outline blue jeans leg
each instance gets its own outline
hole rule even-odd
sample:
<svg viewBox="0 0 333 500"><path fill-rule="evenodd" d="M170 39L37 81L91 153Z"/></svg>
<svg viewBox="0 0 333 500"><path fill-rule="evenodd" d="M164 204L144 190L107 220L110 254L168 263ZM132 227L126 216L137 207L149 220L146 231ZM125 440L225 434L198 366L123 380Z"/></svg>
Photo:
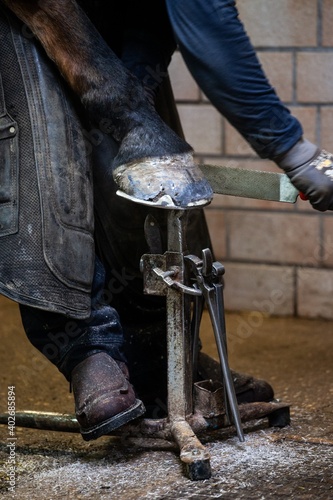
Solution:
<svg viewBox="0 0 333 500"><path fill-rule="evenodd" d="M273 159L277 156L286 152L293 147L303 134L302 127L298 121L283 104L266 78L250 40L239 17L235 2L231 0L166 0L172 27L181 53L192 75L200 87L213 104L250 144L260 157Z"/></svg>
<svg viewBox="0 0 333 500"><path fill-rule="evenodd" d="M91 314L87 320L79 320L67 317L63 315L26 306L20 305L21 317L26 334L31 343L62 372L69 381L72 370L77 364L92 354L99 352L105 352L115 359L125 362L123 333L118 314L112 307L103 300L103 294L105 279L105 271L100 261L96 258L94 279L92 291Z"/></svg>

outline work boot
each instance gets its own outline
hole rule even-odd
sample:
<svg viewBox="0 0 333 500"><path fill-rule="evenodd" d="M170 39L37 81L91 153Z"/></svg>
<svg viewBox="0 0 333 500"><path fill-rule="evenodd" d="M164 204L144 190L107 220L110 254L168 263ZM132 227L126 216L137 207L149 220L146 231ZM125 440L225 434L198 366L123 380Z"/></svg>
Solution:
<svg viewBox="0 0 333 500"><path fill-rule="evenodd" d="M149 323L136 321L133 325L123 323L124 333L126 341L126 356L132 379L139 397L143 401L147 411L145 416L151 418L162 418L167 416L167 362L166 329L164 320ZM266 381L238 371L231 370L231 374L238 404L260 402L268 402L274 400L274 391L271 385ZM211 380L216 383L222 382L222 374L220 362L200 350L198 357L197 370L193 382L199 382L205 380Z"/></svg>
<svg viewBox="0 0 333 500"><path fill-rule="evenodd" d="M143 414L145 410L143 403L136 398L133 386L129 383L127 366L122 362L115 361L106 353L100 352L90 356L78 364L72 371L71 382L74 395L76 417L79 423L81 434L84 440L88 441L109 433Z"/></svg>
<svg viewBox="0 0 333 500"><path fill-rule="evenodd" d="M257 379L252 376L231 370L231 373L235 389L236 396L238 403L267 402L273 400L274 396L274 391L269 383L261 379ZM199 354L198 367L198 377L203 380L207 380L210 379L214 381L221 379L221 370L220 363L211 357L201 351Z"/></svg>

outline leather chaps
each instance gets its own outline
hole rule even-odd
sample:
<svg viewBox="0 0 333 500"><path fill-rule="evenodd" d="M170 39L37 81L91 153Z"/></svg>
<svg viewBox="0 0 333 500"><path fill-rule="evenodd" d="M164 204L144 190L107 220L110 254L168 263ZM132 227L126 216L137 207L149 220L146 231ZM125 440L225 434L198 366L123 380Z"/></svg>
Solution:
<svg viewBox="0 0 333 500"><path fill-rule="evenodd" d="M0 232L0 290L2 294L20 303L80 318L90 316L90 291L94 266L93 210L93 196L91 162L87 152L83 128L72 104L74 100L68 94L57 70L46 56L32 34L5 9L0 8Z"/></svg>

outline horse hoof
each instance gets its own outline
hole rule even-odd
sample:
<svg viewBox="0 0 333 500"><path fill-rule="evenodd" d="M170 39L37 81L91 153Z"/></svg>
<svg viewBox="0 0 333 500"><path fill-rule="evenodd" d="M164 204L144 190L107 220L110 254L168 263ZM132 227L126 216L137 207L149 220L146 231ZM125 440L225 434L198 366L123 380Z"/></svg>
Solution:
<svg viewBox="0 0 333 500"><path fill-rule="evenodd" d="M114 179L119 188L118 194L122 196L142 204L171 209L182 209L198 207L206 205L210 203L213 197L213 191L209 183L203 175L199 167L194 163L192 154L187 153L168 156L156 157L148 158L141 160L118 166L113 173Z"/></svg>

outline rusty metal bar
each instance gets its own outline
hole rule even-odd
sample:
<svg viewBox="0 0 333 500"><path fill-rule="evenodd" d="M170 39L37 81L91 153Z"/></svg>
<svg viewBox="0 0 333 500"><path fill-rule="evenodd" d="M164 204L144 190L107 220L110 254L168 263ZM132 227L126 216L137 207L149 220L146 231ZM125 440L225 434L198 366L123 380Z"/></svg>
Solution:
<svg viewBox="0 0 333 500"><path fill-rule="evenodd" d="M190 313L189 300L188 296L169 286L166 292L167 314L167 339L168 361L168 415L170 421L184 419L193 412L192 391L192 375L190 367L191 363L190 326ZM177 261L178 274L173 279L181 283L184 283L184 260L183 255L186 250L185 231L187 213L184 211L173 210L168 213L168 253L174 253L174 263Z"/></svg>
<svg viewBox="0 0 333 500"><path fill-rule="evenodd" d="M191 313L189 296L176 288L168 287L167 292L167 337L168 359L168 417L173 437L180 449L180 458L186 470L187 476L193 480L207 479L211 477L210 456L195 434L186 418L193 413L193 404L192 391L193 387L192 370L191 336L190 325ZM168 213L168 253L174 253L178 258L178 272L172 279L184 285L185 273L184 255L186 251L185 233L187 216L187 212L173 210Z"/></svg>
<svg viewBox="0 0 333 500"><path fill-rule="evenodd" d="M180 449L180 458L185 468L187 477L192 480L201 480L211 478L210 455L206 448L202 444L197 437L190 426L185 420L181 420L180 422L174 422L171 426L171 432Z"/></svg>
<svg viewBox="0 0 333 500"><path fill-rule="evenodd" d="M79 433L79 425L74 414L69 414L53 412L37 411L17 411L15 415L15 425L18 427L61 432L66 432ZM244 403L239 405L241 420L245 422L267 417L270 426L275 427L284 427L290 424L290 405L275 401L270 402L264 402ZM201 434L209 430L213 430L230 427L230 423L216 415L216 404L220 405L219 401L215 402L214 387L210 390L208 386L208 397L213 398L213 402L210 403L205 400L203 409L201 401L197 401L194 414L190 415L187 420L194 433ZM136 437L142 437L172 440L171 425L167 418L159 419L150 419L144 418L128 424L113 432L109 435L120 435L124 434ZM0 413L0 425L8 425L9 413ZM205 386L209 382L205 380ZM209 415L213 413L213 417Z"/></svg>

